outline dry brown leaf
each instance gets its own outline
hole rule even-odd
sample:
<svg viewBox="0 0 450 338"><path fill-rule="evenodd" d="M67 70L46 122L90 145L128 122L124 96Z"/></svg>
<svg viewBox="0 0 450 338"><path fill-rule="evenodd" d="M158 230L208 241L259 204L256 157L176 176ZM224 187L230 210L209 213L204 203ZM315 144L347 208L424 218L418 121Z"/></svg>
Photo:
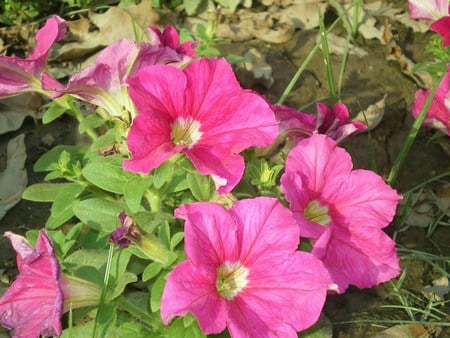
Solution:
<svg viewBox="0 0 450 338"><path fill-rule="evenodd" d="M431 285L425 286L422 290L423 294L429 299L430 299L434 301L440 301L444 300L445 295L446 295L450 292L450 288L449 281L447 276L442 276L442 277L432 281L433 286L429 286Z"/></svg>
<svg viewBox="0 0 450 338"><path fill-rule="evenodd" d="M39 94L33 93L23 93L18 95L0 99L0 134L2 134L19 129L26 117L31 116L37 119L37 110L42 104L42 98Z"/></svg>
<svg viewBox="0 0 450 338"><path fill-rule="evenodd" d="M385 102L387 95L386 93L383 98L375 103L369 106L364 110L358 113L354 120L354 121L358 121L364 123L369 127L365 131L373 130L374 128L378 126L382 119L384 115L385 107Z"/></svg>
<svg viewBox="0 0 450 338"><path fill-rule="evenodd" d="M8 210L21 200L22 193L27 185L27 173L24 167L26 156L26 149L24 141L25 134L22 134L8 141L7 150L7 154L6 169L0 173L0 219L5 215Z"/></svg>
<svg viewBox="0 0 450 338"><path fill-rule="evenodd" d="M329 52L333 54L342 55L346 54L347 44L347 40L332 33L327 33L328 46ZM361 57L367 56L369 54L365 50L350 43L348 43L349 54L354 55ZM320 40L320 34L317 34L316 42Z"/></svg>
<svg viewBox="0 0 450 338"><path fill-rule="evenodd" d="M399 324L385 330L379 333L371 338L431 338L436 337L442 330L441 328L432 326L427 327L423 325L417 324Z"/></svg>
<svg viewBox="0 0 450 338"><path fill-rule="evenodd" d="M69 24L69 30L74 29L73 37L77 38L77 42L66 43L59 48L57 56L59 60L65 60L77 58L109 45L118 40L124 38L129 38L138 40L148 41L149 38L146 31L146 26L156 24L159 19L158 15L152 8L150 0L145 0L137 5L131 5L125 8L116 7L112 7L105 12L100 14L92 13L89 15L91 23L96 26L97 30L89 31L89 23L82 19L73 24Z"/></svg>
<svg viewBox="0 0 450 338"><path fill-rule="evenodd" d="M239 68L248 73L251 78L251 84L246 84L246 86L251 87L258 84L263 86L268 89L273 85L274 81L272 74L272 66L266 62L265 56L261 52L255 48L250 48L244 55L247 61L238 66Z"/></svg>
<svg viewBox="0 0 450 338"><path fill-rule="evenodd" d="M295 29L303 29L303 30L315 28L319 26L319 18L317 14L317 7L319 7L321 13L326 13L325 12L329 5L328 1L314 0L294 0L291 5L285 8L281 9L278 8L277 10L287 16L291 20L293 24Z"/></svg>

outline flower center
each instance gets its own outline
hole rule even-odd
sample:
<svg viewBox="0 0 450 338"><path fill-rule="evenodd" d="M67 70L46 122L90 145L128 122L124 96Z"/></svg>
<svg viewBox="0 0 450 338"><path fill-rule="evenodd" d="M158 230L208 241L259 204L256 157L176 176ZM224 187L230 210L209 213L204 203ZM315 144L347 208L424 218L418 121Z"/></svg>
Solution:
<svg viewBox="0 0 450 338"><path fill-rule="evenodd" d="M176 145L186 145L190 148L199 141L202 135L202 132L200 132L200 122L195 120L192 117L184 118L179 117L172 125L172 131L171 136L172 142Z"/></svg>
<svg viewBox="0 0 450 338"><path fill-rule="evenodd" d="M219 294L223 297L229 300L233 299L237 294L245 288L248 283L247 277L249 272L249 270L243 266L238 262L232 263L226 262L217 269L217 273L216 288Z"/></svg>
<svg viewBox="0 0 450 338"><path fill-rule="evenodd" d="M304 214L305 218L313 222L315 222L321 225L325 225L329 223L331 220L330 216L328 214L328 208L329 207L320 205L320 204L317 200L314 200L310 201L304 212Z"/></svg>

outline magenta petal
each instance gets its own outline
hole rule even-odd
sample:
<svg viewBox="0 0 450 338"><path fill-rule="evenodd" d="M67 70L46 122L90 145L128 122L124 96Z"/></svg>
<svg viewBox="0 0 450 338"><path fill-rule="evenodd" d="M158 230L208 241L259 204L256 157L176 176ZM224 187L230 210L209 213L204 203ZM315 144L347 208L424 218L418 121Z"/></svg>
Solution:
<svg viewBox="0 0 450 338"><path fill-rule="evenodd" d="M362 226L348 231L341 229L335 229L330 233L324 234L324 236L317 241L313 249L312 253L322 260L329 271L334 283L338 284L339 292L343 293L350 283L360 288L368 288L379 284L397 276L400 272L399 262L395 248L395 242L390 239L385 233L377 229Z"/></svg>
<svg viewBox="0 0 450 338"><path fill-rule="evenodd" d="M65 20L55 15L47 20L44 26L40 29L36 35L37 45L35 49L30 53L30 58L33 59L38 60L39 67L43 67L43 66L47 60L48 52L51 47L55 41L60 41L64 37L67 28L67 24Z"/></svg>
<svg viewBox="0 0 450 338"><path fill-rule="evenodd" d="M450 44L450 16L445 16L432 23L430 26L430 29L435 32L441 35L443 39L443 47L448 47Z"/></svg>
<svg viewBox="0 0 450 338"><path fill-rule="evenodd" d="M369 170L354 170L348 176L344 178L339 190L335 190L329 191L323 196L324 200L328 200L333 201L333 208L336 212L330 212L335 224L344 224L379 228L383 228L391 222L395 214L397 205L402 198L397 192L384 182L380 176Z"/></svg>
<svg viewBox="0 0 450 338"><path fill-rule="evenodd" d="M330 190L338 187L341 181L338 176L347 174L351 171L353 166L350 155L344 149L337 147L335 142L330 138L324 135L315 134L309 138L301 141L290 151L286 164L285 173L298 173L301 177L303 182L303 186L313 193L319 193L326 189ZM287 190L291 188L286 186L283 189Z"/></svg>
<svg viewBox="0 0 450 338"><path fill-rule="evenodd" d="M232 217L221 205L204 202L185 204L175 210L175 217L186 219L185 226L185 247L186 255L195 267L205 269L215 274L217 267L225 261L235 262L238 258L237 241L236 237L237 227L236 221Z"/></svg>
<svg viewBox="0 0 450 338"><path fill-rule="evenodd" d="M450 71L449 69L443 77L436 91L435 95L427 112L423 124L425 126L438 129L444 133L450 136ZM418 90L415 95L415 101L412 107L412 112L414 117L417 118L431 90Z"/></svg>
<svg viewBox="0 0 450 338"><path fill-rule="evenodd" d="M133 158L123 161L123 168L130 171L147 173L180 151L171 141L170 136L169 122L155 117L154 115L144 113L137 116L134 120L129 132L127 139L127 144Z"/></svg>
<svg viewBox="0 0 450 338"><path fill-rule="evenodd" d="M229 212L239 225L237 234L240 248L239 261L246 266L248 262L254 262L264 256L266 260L273 255L280 256L285 256L296 250L299 243L299 229L289 210L281 205L276 198L261 197L257 198L242 200L232 206ZM266 251L269 246L271 251Z"/></svg>
<svg viewBox="0 0 450 338"><path fill-rule="evenodd" d="M41 230L34 250L23 237L8 232L4 233L10 240L17 253L17 263L19 270L19 274L0 300L0 323L4 326L13 330L16 337L59 336L62 331L60 319L63 309L63 293L60 287L60 271L59 264L53 253L53 246L45 230Z"/></svg>
<svg viewBox="0 0 450 338"><path fill-rule="evenodd" d="M245 167L244 159L239 155L229 154L229 149L225 149L217 147L197 146L191 150L185 148L184 152L189 159L190 159L197 170L204 175L211 175L215 183L217 191L221 194L230 192L238 183L241 179L243 175Z"/></svg>
<svg viewBox="0 0 450 338"><path fill-rule="evenodd" d="M207 275L201 270L197 270L189 261L178 264L169 275L163 291L160 310L163 323L167 325L174 316L182 316L191 311L197 317L200 327L205 334L211 334L218 333L224 330L226 326L227 310L227 303L225 299L220 297L215 288L215 275Z"/></svg>

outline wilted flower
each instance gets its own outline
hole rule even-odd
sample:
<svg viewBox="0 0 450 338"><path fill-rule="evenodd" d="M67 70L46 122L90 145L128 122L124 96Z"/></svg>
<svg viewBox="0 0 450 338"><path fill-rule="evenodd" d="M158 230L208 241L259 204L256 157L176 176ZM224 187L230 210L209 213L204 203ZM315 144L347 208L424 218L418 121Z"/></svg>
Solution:
<svg viewBox="0 0 450 338"><path fill-rule="evenodd" d="M125 247L133 244L140 248L143 253L151 259L164 264L168 263L171 257L170 251L162 245L162 243L153 235L144 231L131 217L122 212L118 217L122 225L110 234L110 241L118 245L125 246Z"/></svg>
<svg viewBox="0 0 450 338"><path fill-rule="evenodd" d="M226 193L232 190L241 178L245 167L243 158L238 153L251 146L266 146L274 140L278 132L278 126L272 110L263 98L254 93L241 88L230 66L225 59L204 59L193 61L184 70L164 65L157 65L141 69L134 78L129 79L131 97L140 113L134 120L128 135L127 142L132 158L123 162L124 169L136 172L148 172L181 151L190 159L195 167L204 175L212 175L219 193Z"/></svg>
<svg viewBox="0 0 450 338"><path fill-rule="evenodd" d="M87 306L99 304L101 289L91 283L74 277L61 274L59 264L53 252L53 246L45 230L40 230L35 248L32 248L25 238L10 232L4 234L10 241L17 254L17 263L19 274L0 299L0 324L14 331L14 337L22 337L57 336L61 335L62 329L60 319L62 314L72 308Z"/></svg>
<svg viewBox="0 0 450 338"><path fill-rule="evenodd" d="M36 35L37 44L34 50L30 53L29 57L24 59L17 57L11 57L0 55L0 97L4 97L28 91L41 91L41 77L44 73L44 67L48 57L48 52L55 41L60 41L66 33L66 22L58 16L54 16L47 20L44 26L40 29Z"/></svg>
<svg viewBox="0 0 450 338"><path fill-rule="evenodd" d="M285 172L281 179L281 189L289 203L291 209L300 229L300 236L313 239L314 245L312 253L322 260L328 269L333 280L339 287L339 292L343 292L350 284L363 288L373 286L397 276L400 270L394 243L381 229L387 226L394 217L397 204L401 197L376 174L368 170L352 170L353 164L350 156L344 149L337 147L335 142L326 136L316 134L301 141L291 150L286 161Z"/></svg>
<svg viewBox="0 0 450 338"><path fill-rule="evenodd" d="M304 330L317 321L324 303L327 289L331 283L328 273L320 261L308 253L296 251L299 240L299 231L290 211L273 198L260 197L236 202L229 211L215 203L203 202L180 206L175 212L176 217L185 218L185 248L187 260L178 264L169 275L164 289L161 304L161 313L164 324L168 324L172 317L186 315L189 311L198 319L200 327L205 334L219 333L227 327L232 337L297 337L296 331Z"/></svg>
<svg viewBox="0 0 450 338"><path fill-rule="evenodd" d="M425 117L423 124L424 126L437 129L450 136L450 71L449 69L443 77L436 91ZM412 107L412 112L414 117L417 118L430 93L430 90L417 90L415 96L415 101Z"/></svg>
<svg viewBox="0 0 450 338"><path fill-rule="evenodd" d="M150 35L152 45L160 47L168 47L174 50L182 57L183 61L186 61L192 58L198 56L195 50L195 46L199 43L194 41L187 41L180 45L180 38L178 33L173 26L166 26L162 32L158 27L154 26L148 26L147 29Z"/></svg>
<svg viewBox="0 0 450 338"><path fill-rule="evenodd" d="M367 129L366 125L357 121L350 121L347 107L342 103L335 104L331 109L323 103L316 103L317 116L301 112L289 107L282 105L276 105L272 106L275 112L277 118L280 124L280 135L285 138L287 137L293 140L294 145L299 141L310 136L315 133L325 134L339 143L343 141L348 137L352 135Z"/></svg>
<svg viewBox="0 0 450 338"><path fill-rule="evenodd" d="M53 98L68 94L101 107L113 117L117 117L129 123L136 114L134 106L130 100L126 80L128 76L134 76L138 70L144 67L157 64L170 64L176 66L182 62L185 63L195 57L195 51L188 48L188 42L180 46L176 42L178 34L172 26L165 29L170 33L170 43L163 44L159 39L153 45L145 42L137 43L130 39L121 39L102 50L97 57L95 63L80 72L73 75L66 86L45 77L44 88L48 90L53 90ZM148 26L148 30L152 35L156 34L157 28Z"/></svg>

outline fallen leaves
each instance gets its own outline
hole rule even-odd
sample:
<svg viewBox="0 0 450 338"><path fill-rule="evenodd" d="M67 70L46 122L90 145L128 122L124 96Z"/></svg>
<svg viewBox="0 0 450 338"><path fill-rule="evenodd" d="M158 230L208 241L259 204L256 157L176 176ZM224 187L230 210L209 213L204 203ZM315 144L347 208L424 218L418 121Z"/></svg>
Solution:
<svg viewBox="0 0 450 338"><path fill-rule="evenodd" d="M20 201L22 193L26 187L28 182L27 173L24 167L26 158L26 149L24 141L25 134L22 134L8 141L7 150L6 169L0 173L0 219L5 215L7 211Z"/></svg>

